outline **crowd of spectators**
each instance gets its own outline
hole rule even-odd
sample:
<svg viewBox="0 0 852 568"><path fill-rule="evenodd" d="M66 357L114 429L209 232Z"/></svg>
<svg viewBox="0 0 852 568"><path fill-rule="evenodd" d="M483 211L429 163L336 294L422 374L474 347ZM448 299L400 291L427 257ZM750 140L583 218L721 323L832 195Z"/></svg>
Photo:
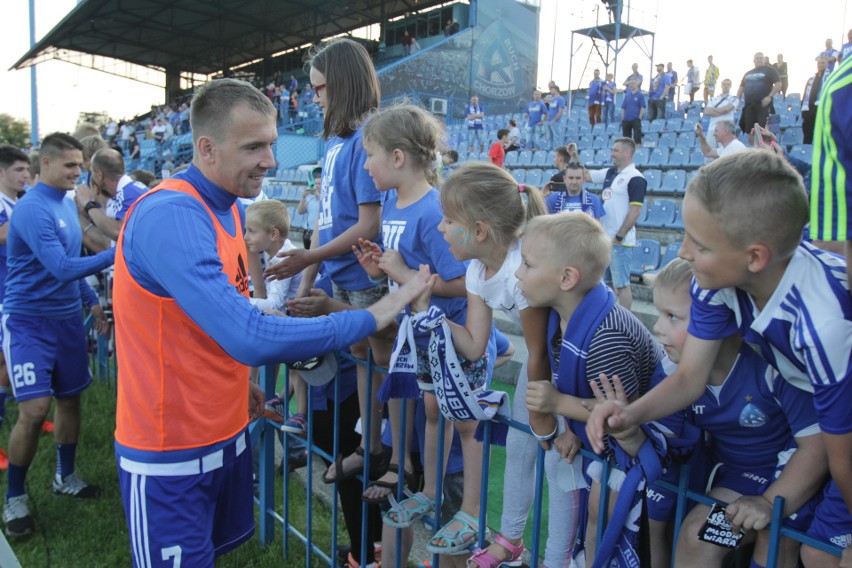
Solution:
<svg viewBox="0 0 852 568"><path fill-rule="evenodd" d="M611 149L612 167L592 172L582 169L576 147L562 146L564 124L578 118L569 117L568 105L558 86L552 83L545 99L537 89L525 110L526 139L514 118L497 132L496 141L486 139L485 108L474 94L467 109L468 152L484 152L486 141L492 146L489 155L494 164L503 168L506 152L527 148L553 148L560 172L547 189L558 195L558 185L568 188L564 198L547 200L551 213L580 209L601 220L612 258L607 274L620 304L629 309L632 302L629 271L631 250L636 243L636 222L646 189L645 178L633 162L635 151L642 141L641 123L647 107L649 121L665 119L677 101L678 76L672 65L658 64L646 100L637 64L626 80L620 114L624 137L615 139ZM189 134L189 102L153 108L147 116L128 121L111 120L100 126L82 124L74 136L51 138L47 156L79 151L82 176L74 188L78 228L84 245L93 252L109 251L118 236L128 209L160 173L164 178L186 165L174 160L176 137ZM686 109L696 104L707 125L695 124L696 141L708 162L746 150L738 135L750 135L753 145L765 147L773 154L782 154L768 129L776 95L786 91L787 66L780 53L774 65L761 53L754 54L754 67L742 77L736 95L732 94L733 81L721 78L721 93L716 95L716 84L721 76L710 55L703 83L699 69L690 58L684 78ZM291 125L320 112L314 101L316 92L309 83L301 87L293 74L287 81L276 76L262 90L277 110L277 125ZM852 53L852 30L842 51L834 50L830 39L816 58L816 70L802 92L800 122L807 144L811 143L821 90L835 67ZM588 121L591 126L615 120L608 110L617 107L615 82L609 73L604 80L596 69L588 93ZM21 522L29 513L19 491L26 472L16 471L14 490L7 497L6 525L23 533L32 531L32 520ZM74 456L62 456L62 449L54 488L67 494L90 496L92 486L73 476ZM143 159L142 141L152 141L156 149L151 164L157 175L141 169L127 175ZM47 165L50 183L60 179L55 160L40 160L37 155L27 161ZM583 181L591 181L603 186L602 199L585 194ZM770 164L782 178L789 173L781 160ZM815 466L824 476L828 476L828 464L819 462ZM703 84L703 105L693 100ZM95 263L89 263L83 272L94 271ZM93 313L100 320L101 315L93 304ZM827 262L814 253L815 262ZM546 404L537 410L548 413ZM814 426L800 421L794 425ZM45 417L37 413L39 424ZM817 420L816 415L801 420ZM301 201L307 203L308 192Z"/></svg>

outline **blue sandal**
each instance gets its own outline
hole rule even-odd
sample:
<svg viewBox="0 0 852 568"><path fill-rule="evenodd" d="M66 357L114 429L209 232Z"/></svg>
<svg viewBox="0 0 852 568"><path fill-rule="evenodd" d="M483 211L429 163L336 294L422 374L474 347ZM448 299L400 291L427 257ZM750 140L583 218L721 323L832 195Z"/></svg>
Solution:
<svg viewBox="0 0 852 568"><path fill-rule="evenodd" d="M405 528L409 527L416 521L433 511L435 506L435 500L428 498L423 492L419 492L412 495L408 498L398 502L392 494L388 496L391 507L383 516L383 522L387 525L396 528ZM405 505L411 503L415 503L415 507ZM391 513L395 513L396 519L391 517Z"/></svg>
<svg viewBox="0 0 852 568"><path fill-rule="evenodd" d="M433 554L446 555L457 555L467 553L471 547L477 544L479 532L479 520L459 510L453 517L452 520L435 533L431 540L426 546L427 551ZM454 523L461 524L461 528L455 530L447 528ZM436 545L432 543L439 539L444 539L445 545Z"/></svg>

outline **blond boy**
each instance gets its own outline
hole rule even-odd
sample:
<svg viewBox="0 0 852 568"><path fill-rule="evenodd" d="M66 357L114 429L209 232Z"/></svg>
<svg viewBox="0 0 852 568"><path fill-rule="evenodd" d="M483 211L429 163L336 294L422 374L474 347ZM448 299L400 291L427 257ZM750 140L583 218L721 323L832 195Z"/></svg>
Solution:
<svg viewBox="0 0 852 568"><path fill-rule="evenodd" d="M626 309L617 303L614 295L601 281L610 259L611 242L598 221L581 212L563 212L553 215L535 217L528 226L522 241L522 264L516 274L521 290L531 307L552 307L548 328L551 364L555 385L546 381L532 381L527 390L527 406L531 411L567 417L568 429L559 436L555 425L552 432L535 432L536 437L545 440L552 439L557 452L571 461L581 445L589 447L583 424L589 415L580 400L594 398L589 382L597 382L601 375L617 375L623 384L625 394L630 400L645 391L655 374L661 374L662 352L647 329ZM599 484L594 482L589 498L590 507L586 545L586 562L595 556L596 513ZM633 555L639 562L639 551L621 551ZM600 554L609 556L612 552L601 550ZM575 471L575 479L582 477Z"/></svg>

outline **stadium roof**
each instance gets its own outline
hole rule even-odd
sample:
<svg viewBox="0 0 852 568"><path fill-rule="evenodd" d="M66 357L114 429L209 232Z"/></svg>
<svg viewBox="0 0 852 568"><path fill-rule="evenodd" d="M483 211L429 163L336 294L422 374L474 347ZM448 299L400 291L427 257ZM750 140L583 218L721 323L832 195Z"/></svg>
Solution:
<svg viewBox="0 0 852 568"><path fill-rule="evenodd" d="M13 69L20 69L58 56L58 52L66 50L107 57L171 72L184 72L208 75L249 62L355 30L364 26L443 4L446 0L89 0L83 0L46 35L14 64Z"/></svg>

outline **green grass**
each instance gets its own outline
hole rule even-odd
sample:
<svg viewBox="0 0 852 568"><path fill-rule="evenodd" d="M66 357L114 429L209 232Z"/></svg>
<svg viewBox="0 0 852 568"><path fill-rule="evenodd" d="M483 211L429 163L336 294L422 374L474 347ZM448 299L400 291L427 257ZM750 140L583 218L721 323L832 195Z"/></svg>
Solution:
<svg viewBox="0 0 852 568"><path fill-rule="evenodd" d="M32 513L36 521L36 533L21 539L10 539L10 545L24 568L55 567L69 568L122 567L131 565L129 539L123 510L113 449L113 437L115 421L115 394L107 385L96 381L82 396L83 422L76 469L82 478L101 487L101 496L94 500L78 500L52 495L50 486L55 466L55 446L50 434L42 434L37 454L29 471L27 485ZM262 546L256 538L221 558L217 565L224 568L305 566L304 547L291 536L289 555L285 565L281 555L281 528L276 527L274 544L268 547ZM330 550L330 511L314 500L314 540L325 550ZM292 522L304 534L305 502L305 488L294 479L291 483L290 517ZM17 417L17 406L9 401L0 440L0 446L7 447L8 434ZM276 502L280 504L282 483L278 477ZM5 473L1 488L5 496ZM323 566L321 562L315 560L314 565ZM281 505L275 507L281 514Z"/></svg>
<svg viewBox="0 0 852 568"><path fill-rule="evenodd" d="M115 421L115 394L107 384L95 381L82 397L83 419L77 469L82 478L101 487L101 498L88 501L52 496L50 486L55 467L55 446L50 434L42 434L38 451L29 472L27 486L31 508L37 526L35 534L22 539L12 539L10 543L21 564L26 568L49 567L117 567L131 565L128 533L123 510L113 449L113 437ZM217 565L224 568L305 566L305 547L294 537L290 536L287 562L282 560L281 526L276 526L274 543L266 548L255 538L219 560ZM491 455L488 514L489 526L498 529L502 510L502 492L505 449L493 445ZM313 530L314 540L324 551L331 551L331 511L315 499L313 509L314 519ZM305 489L297 480L291 482L290 520L304 535L305 529ZM17 406L12 402L8 402L4 429L0 433L0 447L7 447L8 434L17 417ZM276 484L276 511L282 512L281 500L282 480L278 478ZM496 383L495 387L514 395L513 385ZM531 542L531 517L525 535L526 542ZM323 562L315 559L312 565L325 566ZM342 517L339 523L340 530L344 531ZM0 488L5 493L5 478Z"/></svg>

